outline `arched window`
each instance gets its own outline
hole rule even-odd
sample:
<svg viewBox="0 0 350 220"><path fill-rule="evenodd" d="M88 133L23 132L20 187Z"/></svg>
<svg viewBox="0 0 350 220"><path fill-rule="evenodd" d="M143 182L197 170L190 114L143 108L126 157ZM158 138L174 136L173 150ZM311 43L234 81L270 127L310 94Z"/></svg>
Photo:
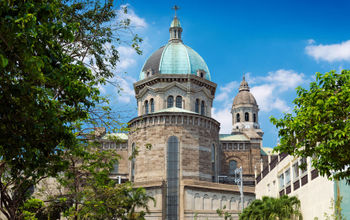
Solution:
<svg viewBox="0 0 350 220"><path fill-rule="evenodd" d="M249 113L247 111L245 114L245 121L249 121Z"/></svg>
<svg viewBox="0 0 350 220"><path fill-rule="evenodd" d="M136 158L132 157L131 162L131 174L130 179L132 183L134 181L135 171L135 159ZM132 146L132 150L131 154L133 155L135 150L135 143L133 143Z"/></svg>
<svg viewBox="0 0 350 220"><path fill-rule="evenodd" d="M145 114L148 114L149 113L149 109L148 100L146 100L145 103Z"/></svg>
<svg viewBox="0 0 350 220"><path fill-rule="evenodd" d="M215 162L215 146L216 145L212 144L211 155L211 161L214 162Z"/></svg>
<svg viewBox="0 0 350 220"><path fill-rule="evenodd" d="M170 108L174 106L174 97L173 96L169 96L167 99L167 108Z"/></svg>
<svg viewBox="0 0 350 220"><path fill-rule="evenodd" d="M256 122L256 114L254 112L253 117L253 121Z"/></svg>
<svg viewBox="0 0 350 220"><path fill-rule="evenodd" d="M176 99L176 107L178 108L182 108L182 97L181 96L177 96Z"/></svg>
<svg viewBox="0 0 350 220"><path fill-rule="evenodd" d="M151 113L155 112L154 111L154 101L153 97L150 101Z"/></svg>
<svg viewBox="0 0 350 220"><path fill-rule="evenodd" d="M212 181L215 182L215 159L216 157L215 146L216 145L212 144L211 152L211 156L212 170L212 176L213 174L212 178Z"/></svg>
<svg viewBox="0 0 350 220"><path fill-rule="evenodd" d="M205 113L205 103L203 100L201 103L201 115L204 115Z"/></svg>
<svg viewBox="0 0 350 220"><path fill-rule="evenodd" d="M178 170L178 164L179 160L178 156L179 152L179 145L178 138L174 136L171 136L168 140L167 157L167 203L167 207L166 211L167 219L178 219L178 192L179 185Z"/></svg>
<svg viewBox="0 0 350 220"><path fill-rule="evenodd" d="M201 78L205 77L204 76L203 72L201 72L200 75Z"/></svg>
<svg viewBox="0 0 350 220"><path fill-rule="evenodd" d="M236 170L237 166L237 161L233 160L230 160L229 163L229 175L234 175L234 171Z"/></svg>
<svg viewBox="0 0 350 220"><path fill-rule="evenodd" d="M238 112L236 115L236 122L240 122L240 114Z"/></svg>
<svg viewBox="0 0 350 220"><path fill-rule="evenodd" d="M199 99L196 99L195 104L195 112L198 113L199 113L199 103L200 103Z"/></svg>

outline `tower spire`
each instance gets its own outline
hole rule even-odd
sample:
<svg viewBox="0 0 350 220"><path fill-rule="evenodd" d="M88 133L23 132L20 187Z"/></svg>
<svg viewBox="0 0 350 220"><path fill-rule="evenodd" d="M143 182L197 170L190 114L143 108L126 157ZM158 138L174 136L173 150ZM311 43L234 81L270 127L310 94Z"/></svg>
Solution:
<svg viewBox="0 0 350 220"><path fill-rule="evenodd" d="M177 10L181 9L176 5L175 4L173 8L171 8L175 11L175 15L172 22L169 30L170 34L170 40L168 41L173 41L175 42L182 41L181 38L182 30L179 19L177 17Z"/></svg>
<svg viewBox="0 0 350 220"><path fill-rule="evenodd" d="M239 92L244 91L250 91L250 89L248 85L248 84L245 79L245 75L243 73L243 79L240 84L239 91Z"/></svg>

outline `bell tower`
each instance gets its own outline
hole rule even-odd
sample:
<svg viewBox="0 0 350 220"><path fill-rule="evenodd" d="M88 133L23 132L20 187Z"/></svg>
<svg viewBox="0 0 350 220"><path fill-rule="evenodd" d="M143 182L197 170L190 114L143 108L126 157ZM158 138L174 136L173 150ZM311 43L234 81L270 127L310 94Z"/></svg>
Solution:
<svg viewBox="0 0 350 220"><path fill-rule="evenodd" d="M250 92L250 88L243 75L243 79L240 84L239 92L234 99L231 111L232 117L232 134L245 133L255 133L262 137L263 133L260 127L258 114L259 110L257 103L254 96Z"/></svg>

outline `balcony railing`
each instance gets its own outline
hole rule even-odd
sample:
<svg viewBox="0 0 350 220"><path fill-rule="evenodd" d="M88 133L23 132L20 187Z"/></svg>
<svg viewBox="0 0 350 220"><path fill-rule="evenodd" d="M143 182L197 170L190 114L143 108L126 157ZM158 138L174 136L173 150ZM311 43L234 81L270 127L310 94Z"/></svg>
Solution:
<svg viewBox="0 0 350 220"><path fill-rule="evenodd" d="M292 193L291 192L291 185L290 185L286 187L286 194Z"/></svg>
<svg viewBox="0 0 350 220"><path fill-rule="evenodd" d="M245 174L244 176L243 174L243 185L246 186L255 186L255 180L253 175L249 175ZM234 180L234 176L218 176L218 181L219 183L228 184L236 184Z"/></svg>
<svg viewBox="0 0 350 220"><path fill-rule="evenodd" d="M279 193L280 197L286 194L285 193L284 189L283 188Z"/></svg>
<svg viewBox="0 0 350 220"><path fill-rule="evenodd" d="M298 189L299 187L300 189L300 183L299 179L293 183L293 189L294 191Z"/></svg>
<svg viewBox="0 0 350 220"><path fill-rule="evenodd" d="M315 169L314 168L311 172L311 180L312 180L318 177L319 175L317 170Z"/></svg>
<svg viewBox="0 0 350 220"><path fill-rule="evenodd" d="M256 181L257 183L261 181L265 176L275 168L277 164L281 161L287 156L289 155L285 153L281 153L281 154L278 155L280 156L276 156L262 171L261 174L260 174L256 177Z"/></svg>
<svg viewBox="0 0 350 220"><path fill-rule="evenodd" d="M301 180L301 185L303 186L308 183L308 175L306 175L302 177Z"/></svg>

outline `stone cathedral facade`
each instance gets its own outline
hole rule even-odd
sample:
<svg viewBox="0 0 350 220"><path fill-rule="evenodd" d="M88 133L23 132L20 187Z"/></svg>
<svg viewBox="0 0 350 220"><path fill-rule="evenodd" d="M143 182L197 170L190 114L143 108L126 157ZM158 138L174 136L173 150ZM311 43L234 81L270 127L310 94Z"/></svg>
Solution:
<svg viewBox="0 0 350 220"><path fill-rule="evenodd" d="M183 43L181 35L183 30L176 15L169 28L170 36L169 42L153 53L146 61L141 71L139 80L134 85L135 94L138 108L138 115L129 122L130 131L128 135L122 134L111 134L121 138L125 143L117 144L110 141L107 137L100 134L101 140L105 148L115 148L122 157L117 166L114 175L122 176L124 182L128 180L134 182L135 186L144 187L156 200L156 205L149 204L151 212L147 219L195 219L220 219L215 210L224 207L237 218L242 206L247 206L255 197L255 174L260 172L262 157L262 139L263 133L259 125L259 109L254 96L250 93L248 84L243 77L239 90L234 99L231 111L232 115L232 132L228 134L219 134L220 123L210 116L217 85L211 81L211 74L203 58L191 48ZM239 187L233 183L234 169L243 167L244 191L244 203L241 204ZM138 156L132 160L127 160L131 153L136 147L139 151Z"/></svg>

